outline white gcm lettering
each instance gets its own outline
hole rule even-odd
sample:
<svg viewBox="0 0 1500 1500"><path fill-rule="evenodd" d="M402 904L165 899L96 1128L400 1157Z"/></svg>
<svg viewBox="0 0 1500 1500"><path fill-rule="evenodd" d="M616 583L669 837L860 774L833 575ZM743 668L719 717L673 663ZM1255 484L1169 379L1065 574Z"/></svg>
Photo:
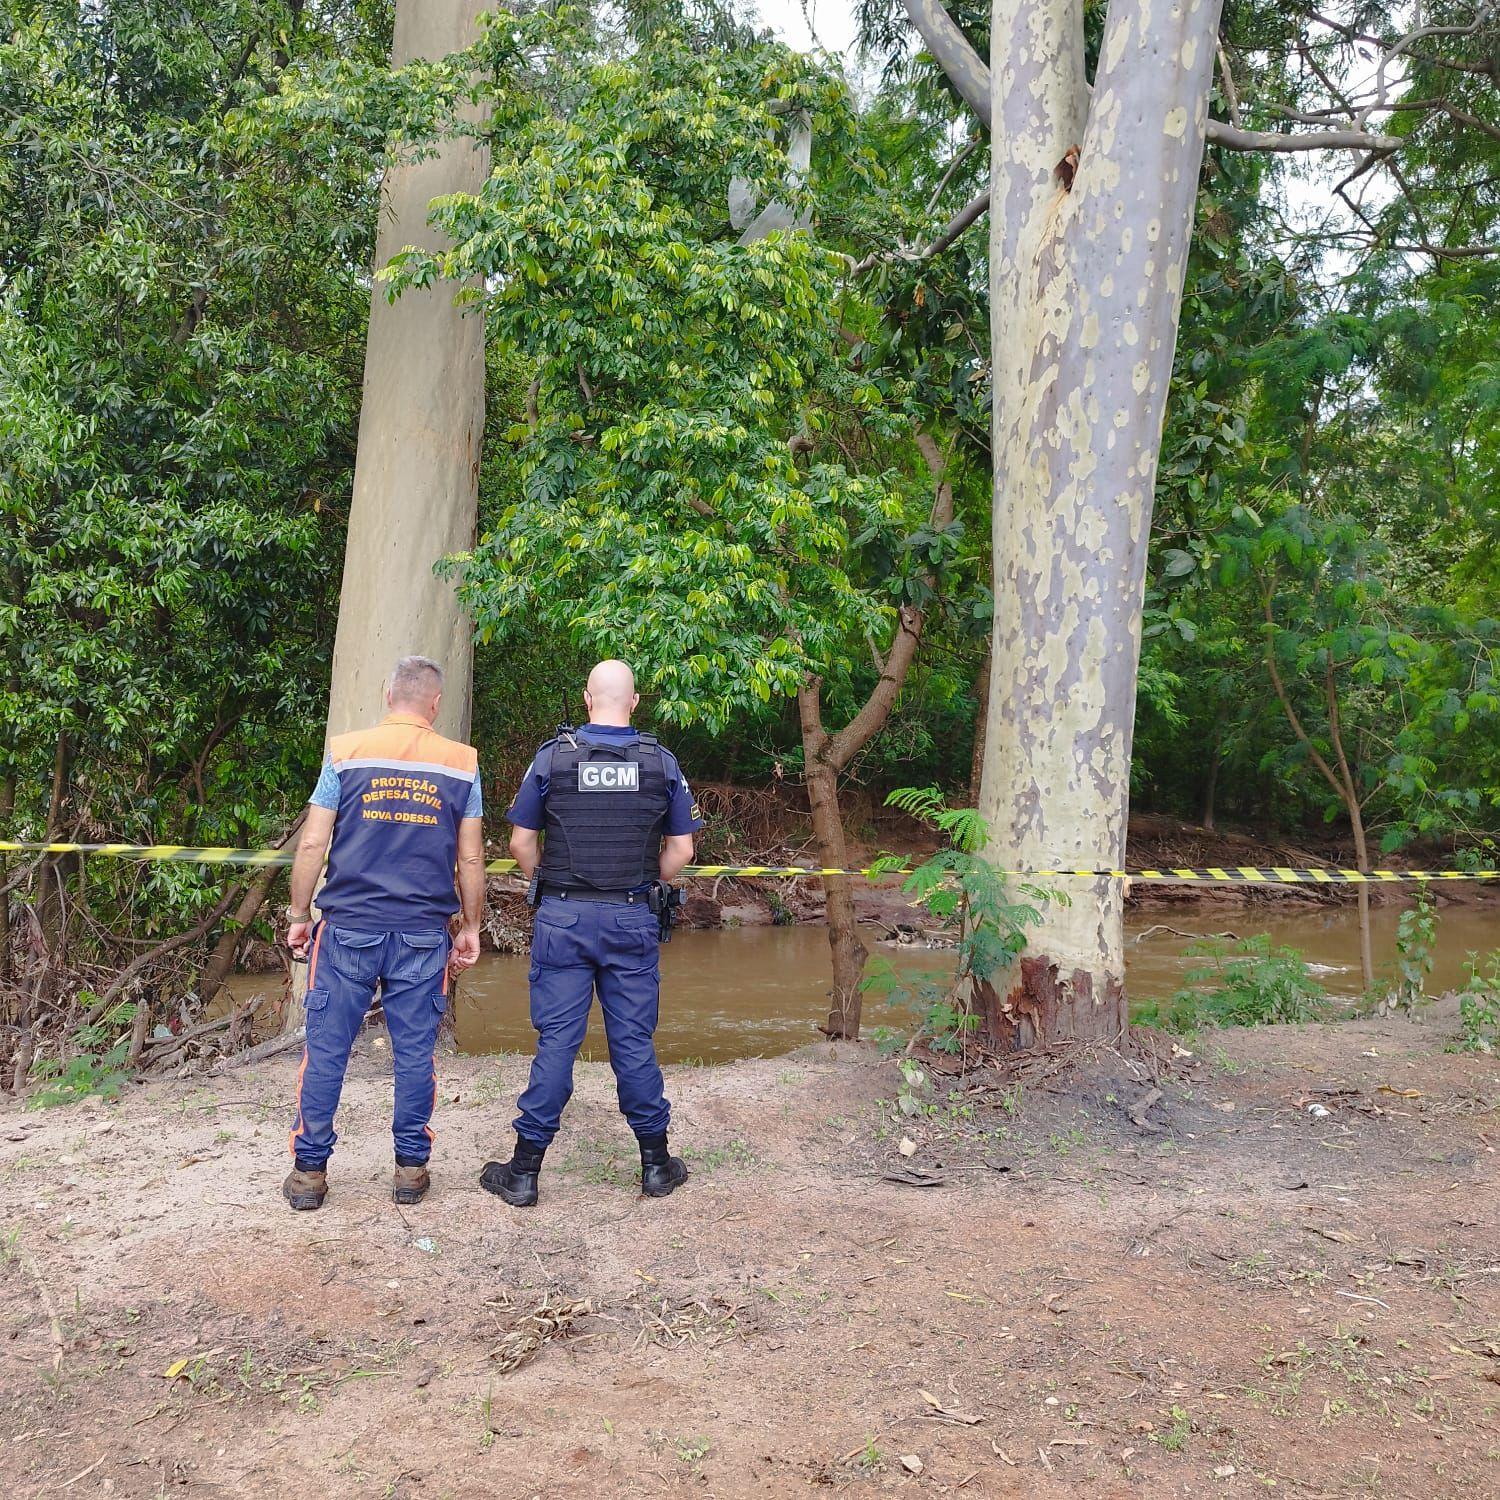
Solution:
<svg viewBox="0 0 1500 1500"><path fill-rule="evenodd" d="M580 791L639 791L639 766L631 763L615 764L604 764L583 762L578 765Z"/></svg>

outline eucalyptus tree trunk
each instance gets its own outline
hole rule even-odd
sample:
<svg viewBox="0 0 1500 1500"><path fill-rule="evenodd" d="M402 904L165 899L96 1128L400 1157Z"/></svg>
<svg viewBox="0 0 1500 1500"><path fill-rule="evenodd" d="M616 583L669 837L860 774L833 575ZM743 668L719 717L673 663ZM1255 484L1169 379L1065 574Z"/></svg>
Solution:
<svg viewBox="0 0 1500 1500"><path fill-rule="evenodd" d="M980 806L992 832L986 856L1010 869L1119 867L1124 861L1131 749L1149 525L1203 142L1220 0L1111 0L1091 99L1085 81L1081 0L995 0L992 32L991 280L995 481L993 520L995 603L989 709ZM1115 1041L1126 1029L1121 882L1069 879L1066 903L1049 903L1019 962L978 986L988 1030L1001 1046L1030 1047L1072 1037Z"/></svg>
<svg viewBox="0 0 1500 1500"><path fill-rule="evenodd" d="M327 731L329 738L375 720L382 711L383 684L395 659L422 653L442 663L447 679L436 729L455 738L467 739L471 720L472 634L452 582L433 573L439 559L472 546L476 535L479 462L484 420L484 323L481 315L454 307L455 287L444 283L405 292L393 303L378 282L372 292L356 463L333 665ZM426 225L429 205L438 195L479 192L488 174L488 153L471 138L447 140L425 160L393 162L383 179L375 258L377 269L407 246L437 247L447 243ZM494 0L397 0L391 66L460 52L479 39L479 16L496 8ZM303 1026L306 968L295 965L282 1031Z"/></svg>
<svg viewBox="0 0 1500 1500"><path fill-rule="evenodd" d="M484 416L484 323L481 315L454 307L455 286L440 283L429 289L406 291L392 304L380 283L372 293L358 444L327 725L330 736L361 726L379 714L384 679L396 657L417 652L442 662L448 680L437 729L459 739L468 737L473 639L451 580L433 575L437 560L473 545L476 530L478 473ZM448 141L426 160L395 162L383 181L375 260L378 268L407 246L436 247L444 241L426 226L429 202L442 194L479 192L488 173L487 153L469 138ZM391 66L460 52L478 39L480 15L496 8L496 0L397 0Z"/></svg>

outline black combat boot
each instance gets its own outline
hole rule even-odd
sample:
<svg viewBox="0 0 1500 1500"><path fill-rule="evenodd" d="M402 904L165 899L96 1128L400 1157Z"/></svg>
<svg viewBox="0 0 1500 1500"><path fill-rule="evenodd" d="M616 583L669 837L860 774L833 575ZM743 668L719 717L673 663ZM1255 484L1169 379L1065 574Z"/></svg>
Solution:
<svg viewBox="0 0 1500 1500"><path fill-rule="evenodd" d="M508 1162L490 1161L483 1168L480 1179L481 1186L514 1207L534 1206L538 1200L538 1176L542 1165L545 1149L530 1142L518 1135L512 1159Z"/></svg>
<svg viewBox="0 0 1500 1500"><path fill-rule="evenodd" d="M687 1179L688 1169L682 1158L670 1155L665 1132L654 1136L637 1136L640 1146L642 1191L647 1197L666 1197Z"/></svg>

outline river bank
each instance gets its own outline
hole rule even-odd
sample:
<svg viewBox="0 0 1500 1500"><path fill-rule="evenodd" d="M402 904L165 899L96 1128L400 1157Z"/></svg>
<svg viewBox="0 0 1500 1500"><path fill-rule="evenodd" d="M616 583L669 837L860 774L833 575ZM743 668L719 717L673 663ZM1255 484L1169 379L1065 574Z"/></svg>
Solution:
<svg viewBox="0 0 1500 1500"><path fill-rule="evenodd" d="M663 999L657 1045L665 1061L719 1062L784 1053L815 1040L827 1010L829 963L827 933L818 920L773 926L757 922L681 930L662 951ZM1126 985L1134 1007L1168 1000L1203 963L1204 940L1260 937L1301 954L1334 1008L1355 1008L1363 997L1357 916L1349 887L1324 900L1319 889L1279 886L1266 893L1243 887L1175 890L1169 902L1131 902L1126 911ZM932 948L908 939L927 919L895 890L886 889L882 914L861 925L876 982L865 996L862 1025L867 1036L881 1026L909 1032L914 1022L916 996L947 984L956 958L952 948ZM529 1048L533 1039L527 1002L529 925L523 906L514 917L516 928L503 947L493 943L454 990L453 1023L460 1050L480 1053ZM1438 996L1465 984L1468 955L1500 947L1494 892L1480 896L1469 886L1442 886L1427 991ZM275 1034L284 971L233 976L223 1004L256 1008L258 1036ZM1398 920L1413 890L1391 890L1372 912L1372 942L1378 983L1395 985ZM583 1055L601 1061L607 1056L600 1018L595 1011ZM878 982L880 970L889 971L892 984Z"/></svg>
<svg viewBox="0 0 1500 1500"><path fill-rule="evenodd" d="M399 1211L388 1198L388 1049L366 1031L351 1068L330 1200L318 1215L291 1215L279 1197L292 1060L130 1088L118 1104L0 1115L0 1169L11 1201L0 1282L7 1336L0 1380L9 1493L93 1495L544 1496L777 1495L823 1490L979 1495L1364 1494L1471 1497L1500 1490L1500 1227L1500 1101L1491 1060L1447 1054L1451 1018L1220 1033L1168 1068L1106 1056L1075 1071L944 1085L929 1112L892 1124L897 1068L867 1047L823 1044L780 1059L668 1070L677 1144L689 1150L694 1178L669 1201L639 1199L607 1068L586 1064L536 1211L513 1212L476 1188L476 1166L503 1140L524 1057L442 1059L435 1187L423 1205ZM512 1372L508 1336L537 1307L586 1297L597 1310Z"/></svg>
<svg viewBox="0 0 1500 1500"><path fill-rule="evenodd" d="M1335 830L1306 831L1296 836L1209 829L1161 814L1132 815L1126 862L1130 869L1229 866L1336 866L1353 864L1352 852ZM698 793L712 814L698 854L702 863L817 865L818 857L790 787L776 790L711 785ZM1351 918L1358 893L1350 886L1165 884L1134 882L1126 892L1127 913L1160 913L1151 920L1203 928L1235 927L1234 921L1218 922L1216 913L1248 912L1247 930L1263 930L1280 920L1271 913L1347 912ZM717 877L689 880L678 926L690 932L824 924L824 894L819 880ZM930 829L892 809L864 805L851 813L849 859L862 867L885 853L920 862L936 848ZM524 954L529 951L531 923L521 879L503 875L488 881L483 947L489 953ZM854 882L854 902L868 941L877 941L926 918L902 891L899 877ZM1430 887L1439 906L1452 909L1500 907L1500 884L1452 883ZM268 941L247 942L240 967L245 975L285 971L285 955ZM1372 906L1389 908L1409 903L1415 887L1378 885L1370 888ZM1449 852L1426 848L1403 857L1406 863L1437 868L1451 861ZM499 858L505 853L497 842L489 852Z"/></svg>

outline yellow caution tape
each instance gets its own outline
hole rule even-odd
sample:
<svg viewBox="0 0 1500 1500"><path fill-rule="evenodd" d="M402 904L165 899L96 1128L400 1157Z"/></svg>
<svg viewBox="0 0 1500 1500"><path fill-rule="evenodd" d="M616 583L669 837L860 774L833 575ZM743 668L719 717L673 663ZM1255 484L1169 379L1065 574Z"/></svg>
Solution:
<svg viewBox="0 0 1500 1500"><path fill-rule="evenodd" d="M1150 882L1183 883L1197 882L1259 885L1500 880L1500 869L1461 870L1358 870L1342 868L1209 867L1157 869L1081 868L997 871L1004 876L1032 880L1113 878ZM101 855L147 861L170 861L212 865L271 866L292 864L291 850L95 843L39 843L0 840L0 852L67 853ZM697 865L685 867L683 875L702 878L737 877L797 878L802 877L908 875L910 868L865 867L854 869L832 867L743 865ZM513 859L495 859L486 864L488 873L508 873L519 868Z"/></svg>

